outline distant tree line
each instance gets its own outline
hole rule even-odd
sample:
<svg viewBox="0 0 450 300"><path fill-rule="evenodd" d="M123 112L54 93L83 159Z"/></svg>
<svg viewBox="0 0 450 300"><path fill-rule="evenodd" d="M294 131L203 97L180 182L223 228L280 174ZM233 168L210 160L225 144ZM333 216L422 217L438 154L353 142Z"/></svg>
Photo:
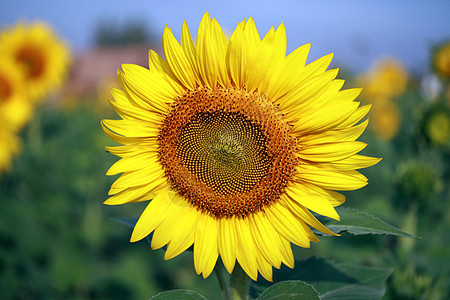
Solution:
<svg viewBox="0 0 450 300"><path fill-rule="evenodd" d="M144 21L140 20L130 20L123 24L119 24L113 20L108 20L106 21L102 21L98 24L95 32L94 43L97 46L124 46L137 44L150 43L154 41L155 37L148 31L148 27Z"/></svg>

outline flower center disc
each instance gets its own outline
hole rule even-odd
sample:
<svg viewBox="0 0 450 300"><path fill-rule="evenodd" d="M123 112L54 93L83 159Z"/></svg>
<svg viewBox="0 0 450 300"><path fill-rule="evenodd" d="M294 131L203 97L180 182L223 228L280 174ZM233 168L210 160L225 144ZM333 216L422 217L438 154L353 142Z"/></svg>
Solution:
<svg viewBox="0 0 450 300"><path fill-rule="evenodd" d="M13 89L9 80L0 75L0 103L5 102L10 98L13 93Z"/></svg>
<svg viewBox="0 0 450 300"><path fill-rule="evenodd" d="M289 134L290 127L276 111L274 107L257 94L251 94L244 91L231 89L219 89L211 90L207 88L188 92L177 100L165 120L159 135L160 159L166 174L174 190L197 208L219 218L236 216L243 217L261 210L266 206L278 200L294 170L297 162L295 155L296 140Z"/></svg>
<svg viewBox="0 0 450 300"><path fill-rule="evenodd" d="M177 154L190 172L216 192L220 194L226 195L250 190L267 173L270 163L265 144L265 138L258 127L246 120L240 114L217 112L215 113L197 113L183 129L178 143Z"/></svg>
<svg viewBox="0 0 450 300"><path fill-rule="evenodd" d="M18 52L16 56L17 61L22 64L25 68L27 72L27 78L34 79L40 77L44 73L45 67L45 58L43 54L39 50L34 48L30 46L23 46Z"/></svg>

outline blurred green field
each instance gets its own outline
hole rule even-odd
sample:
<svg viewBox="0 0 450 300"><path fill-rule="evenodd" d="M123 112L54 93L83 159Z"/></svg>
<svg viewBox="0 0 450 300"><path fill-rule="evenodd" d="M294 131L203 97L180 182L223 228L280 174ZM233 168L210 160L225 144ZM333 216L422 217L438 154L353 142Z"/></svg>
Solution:
<svg viewBox="0 0 450 300"><path fill-rule="evenodd" d="M36 111L33 120L22 132L22 153L14 159L12 170L0 177L0 289L3 299L145 299L167 289L187 288L197 291L213 300L219 297L219 286L213 273L206 281L195 274L191 252L186 252L169 261L163 261L163 250L151 251L148 242L128 243L132 229L118 222L114 218L137 218L143 210L145 203L110 207L102 204L115 177L105 177L106 171L116 158L104 150L104 145L114 145L100 129L100 120L114 115L112 110L95 111L92 104L99 100L91 98L82 100L76 107L64 108L47 105ZM436 112L444 111L448 114L448 106L439 101L431 102L424 98L417 85L412 84L396 101L401 112L402 122L397 135L389 142L380 140L369 130L359 139L369 144L363 154L384 157L379 164L362 172L369 178L369 185L361 190L348 193L345 205L367 211L421 238L415 239L380 236L359 236L324 237L310 249L294 248L296 260L314 255L342 262L361 263L368 266L391 267L395 270L389 279L385 299L450 299L450 262L449 169L449 143L434 144L427 132L427 124Z"/></svg>

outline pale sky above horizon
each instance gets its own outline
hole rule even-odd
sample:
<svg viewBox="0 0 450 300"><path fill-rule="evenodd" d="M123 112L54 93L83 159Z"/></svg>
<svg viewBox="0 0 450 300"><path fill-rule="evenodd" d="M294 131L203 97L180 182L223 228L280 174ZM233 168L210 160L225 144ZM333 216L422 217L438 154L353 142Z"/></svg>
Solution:
<svg viewBox="0 0 450 300"><path fill-rule="evenodd" d="M188 1L136 0L132 1L106 0L79 0L75 2L42 0L7 0L0 11L0 27L14 25L17 21L24 20L28 21L43 20L52 25L55 29L68 43L77 54L92 46L96 27L100 22L113 20L120 25L131 20L141 20L148 26L148 30L160 40L163 29L166 24L173 29L174 34L179 37L182 23L186 19L194 36L201 18L206 11L218 20L224 30L232 32L238 22L251 16L255 22L262 37L272 26L276 27L283 22L287 30L289 52L306 43L311 43L310 61L331 52L335 53L334 60L336 64L342 64L350 70L359 72L368 68L377 58L389 56L398 58L412 71L425 71L429 60L429 50L433 45L450 39L450 1L442 0L421 1L417 0L399 0L395 1L379 0L302 1L294 0L270 0Z"/></svg>

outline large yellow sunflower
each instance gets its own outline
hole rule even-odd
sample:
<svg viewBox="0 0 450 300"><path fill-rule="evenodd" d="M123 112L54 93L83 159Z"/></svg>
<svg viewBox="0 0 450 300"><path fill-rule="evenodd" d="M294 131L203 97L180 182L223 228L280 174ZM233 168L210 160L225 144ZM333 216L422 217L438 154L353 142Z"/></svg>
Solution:
<svg viewBox="0 0 450 300"><path fill-rule="evenodd" d="M42 99L45 94L61 85L66 75L70 60L69 51L67 47L59 38L47 24L39 22L31 24L25 23L20 23L13 27L3 30L0 36L0 52L2 55L9 56L16 60L21 67L25 77L30 98L37 101Z"/></svg>
<svg viewBox="0 0 450 300"><path fill-rule="evenodd" d="M31 114L32 106L27 96L22 74L19 69L17 64L8 57L4 56L0 56L0 117L3 127L7 126L14 130L18 130L29 121Z"/></svg>
<svg viewBox="0 0 450 300"><path fill-rule="evenodd" d="M218 22L205 14L199 27L195 45L192 39L187 24L183 24L180 45L168 27L163 34L164 60L150 49L149 56L149 69L134 65L123 65L117 76L123 89L112 89L114 100L109 102L123 119L101 121L105 133L123 146L107 147L108 151L122 158L108 170L108 175L123 173L113 184L105 204L113 205L151 200L135 226L130 241L137 242L153 232L151 247L157 249L167 245L165 259L173 258L193 245L195 271L206 278L212 271L220 254L226 269L231 273L237 261L251 278L257 280L258 272L269 281L272 277L272 267L280 268L281 262L292 268L294 264L291 243L308 248L311 241L319 241L309 226L329 234L333 234L318 221L309 210L334 219L340 219L333 207L343 203L346 197L332 190L354 190L367 185L367 179L355 170L376 164L380 159L356 155L366 144L356 141L367 126L367 121L357 124L368 112L369 106L360 107L354 100L361 91L357 89L340 91L344 81L335 79L338 69L326 70L332 58L331 54L305 66L310 45L305 45L286 56L286 35L284 25L269 31L262 40L252 19L240 22L228 41Z"/></svg>

